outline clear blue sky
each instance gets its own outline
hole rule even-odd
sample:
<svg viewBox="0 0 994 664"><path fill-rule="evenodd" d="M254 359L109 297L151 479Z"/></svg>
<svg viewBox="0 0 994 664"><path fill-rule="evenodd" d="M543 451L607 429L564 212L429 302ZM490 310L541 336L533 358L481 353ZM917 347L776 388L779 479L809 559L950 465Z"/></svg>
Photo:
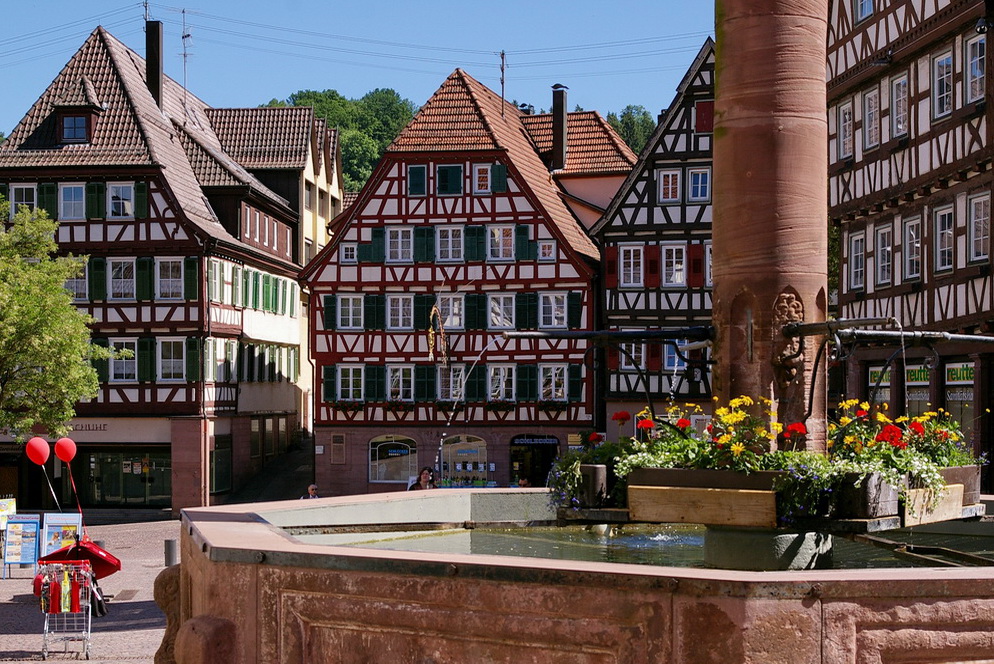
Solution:
<svg viewBox="0 0 994 664"><path fill-rule="evenodd" d="M164 22L165 72L214 107L253 107L304 89L334 89L347 98L357 98L375 88L391 88L420 106L458 66L492 89L500 93L500 51L506 52L505 97L543 109L551 107L551 86L559 82L569 87L568 106L615 113L630 104L643 106L655 116L671 102L677 85L707 36L713 35L713 3L680 0L521 0L448 2L399 0L186 0L148 3L149 18ZM5 0L0 41L0 83L4 92L0 112L0 131L8 135L97 24L144 56L144 3L113 0ZM184 8L187 58L184 74Z"/></svg>

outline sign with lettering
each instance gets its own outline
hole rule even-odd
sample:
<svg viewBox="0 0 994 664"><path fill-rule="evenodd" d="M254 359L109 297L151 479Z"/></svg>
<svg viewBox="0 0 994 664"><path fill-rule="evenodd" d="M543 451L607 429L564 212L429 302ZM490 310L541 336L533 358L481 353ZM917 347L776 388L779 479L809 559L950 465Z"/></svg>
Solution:
<svg viewBox="0 0 994 664"><path fill-rule="evenodd" d="M43 556L75 543L77 535L81 535L81 517L80 513L72 514L62 514L46 513L42 533L41 547Z"/></svg>
<svg viewBox="0 0 994 664"><path fill-rule="evenodd" d="M975 370L973 362L947 363L945 373L946 374L945 381L946 385L972 385L974 381L974 372Z"/></svg>
<svg viewBox="0 0 994 664"><path fill-rule="evenodd" d="M907 365L905 371L905 382L907 386L927 386L930 381L930 372L928 368L923 365Z"/></svg>
<svg viewBox="0 0 994 664"><path fill-rule="evenodd" d="M882 366L877 366L875 367L870 367L868 373L868 383L870 387L877 385L878 378L880 380L880 384L882 387L889 386L891 382L891 370ZM881 378L881 373L884 376Z"/></svg>
<svg viewBox="0 0 994 664"><path fill-rule="evenodd" d="M41 519L40 515L14 515L8 517L5 531L4 562L4 578L6 578L6 565L15 564L35 564L38 558L39 528Z"/></svg>

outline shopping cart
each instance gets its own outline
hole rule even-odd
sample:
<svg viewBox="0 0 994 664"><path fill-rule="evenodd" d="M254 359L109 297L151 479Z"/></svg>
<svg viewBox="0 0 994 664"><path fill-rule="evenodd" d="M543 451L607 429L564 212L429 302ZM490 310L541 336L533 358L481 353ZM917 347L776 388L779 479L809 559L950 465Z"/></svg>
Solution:
<svg viewBox="0 0 994 664"><path fill-rule="evenodd" d="M42 659L48 659L51 644L60 642L64 644L63 652L69 653L69 643L81 644L81 653L86 659L90 658L91 611L90 607L93 578L89 561L79 560L75 561L39 561L39 575L35 579L36 593L40 599L41 610L45 615L42 651Z"/></svg>

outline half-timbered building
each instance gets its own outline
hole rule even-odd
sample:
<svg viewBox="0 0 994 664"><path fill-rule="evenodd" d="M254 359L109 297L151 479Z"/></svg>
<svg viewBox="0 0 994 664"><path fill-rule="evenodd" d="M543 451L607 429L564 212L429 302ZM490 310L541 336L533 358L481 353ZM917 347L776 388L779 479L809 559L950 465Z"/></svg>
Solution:
<svg viewBox="0 0 994 664"><path fill-rule="evenodd" d="M162 24L148 22L146 60L98 26L0 147L0 192L14 205L43 209L57 221L60 250L88 257L85 273L66 284L80 307L92 316L93 341L120 352L97 368L101 383L95 399L78 405L71 433L79 448L72 467L83 506L181 507L210 504L241 484L287 446L302 422L304 390L297 383L303 346L298 276L300 249L309 233L294 205L228 153L216 130L225 127L225 117L162 73ZM21 504L41 504L41 490L21 466Z"/></svg>
<svg viewBox="0 0 994 664"><path fill-rule="evenodd" d="M985 36L990 25L981 0L858 0L832 3L828 49L829 196L831 221L841 228L840 317L893 319L903 330L989 334L994 328L994 285L991 273L990 230L991 190L991 121L985 103L991 92ZM889 402L892 413L913 415L941 406L955 415L975 441L990 441L990 376L994 349L988 344L955 342L937 343L932 348L902 347L896 343L856 349L848 363L846 393L866 397L879 385L878 400Z"/></svg>
<svg viewBox="0 0 994 664"><path fill-rule="evenodd" d="M603 251L603 263L600 296L603 301L601 317L603 328L617 331L676 330L711 324L711 232L714 42L708 39L686 73L670 106L661 115L657 127L603 217L591 228ZM606 379L603 391L608 413L608 437L632 433L632 423L611 418L617 412L637 413L650 404L660 413L666 402L697 403L708 413L711 393L706 347L686 348L688 341L677 338L675 344L636 339L608 346Z"/></svg>
<svg viewBox="0 0 994 664"><path fill-rule="evenodd" d="M598 250L567 203L590 206L611 198L600 189L617 185L619 163L635 159L606 123L587 113L575 125L597 128L572 136L565 108L565 89L557 86L552 116L527 116L461 70L455 70L393 142L358 197L334 225L333 243L304 270L302 279L311 296L312 357L321 381L315 408L315 477L324 490L342 494L405 489L421 466L438 466L445 485L504 484L521 480L543 485L553 458L593 422L590 342L556 336L564 331L591 330L596 316L593 283L598 265ZM598 168L576 141L580 139L599 141L612 158ZM555 178L572 173L589 181L571 194ZM541 338L505 338L505 331L534 333Z"/></svg>

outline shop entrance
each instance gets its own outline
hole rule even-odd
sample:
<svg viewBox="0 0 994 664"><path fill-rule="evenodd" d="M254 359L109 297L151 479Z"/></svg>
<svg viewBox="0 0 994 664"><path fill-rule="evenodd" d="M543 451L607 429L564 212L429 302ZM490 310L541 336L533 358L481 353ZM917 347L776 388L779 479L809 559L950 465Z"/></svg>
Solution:
<svg viewBox="0 0 994 664"><path fill-rule="evenodd" d="M559 440L553 437L533 436L526 435L517 437L510 442L510 464L511 486L518 486L524 481L524 486L539 487L546 486L548 475L559 452Z"/></svg>
<svg viewBox="0 0 994 664"><path fill-rule="evenodd" d="M84 475L89 479L84 490L84 503L90 506L119 506L138 507L167 506L171 504L171 461L169 452L126 452L109 451L105 452L91 452L81 455L86 466Z"/></svg>
<svg viewBox="0 0 994 664"><path fill-rule="evenodd" d="M486 441L479 437L465 434L448 437L444 439L442 447L442 475L439 486L458 487L487 486L492 479L493 471L488 464Z"/></svg>

